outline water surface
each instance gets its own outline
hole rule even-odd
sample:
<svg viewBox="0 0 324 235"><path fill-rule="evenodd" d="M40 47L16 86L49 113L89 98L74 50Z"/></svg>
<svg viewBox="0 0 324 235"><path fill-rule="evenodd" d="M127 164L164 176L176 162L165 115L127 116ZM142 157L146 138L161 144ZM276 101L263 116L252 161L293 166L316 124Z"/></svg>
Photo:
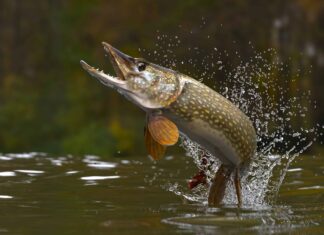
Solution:
<svg viewBox="0 0 324 235"><path fill-rule="evenodd" d="M324 165L323 155L314 156L308 155L299 156L289 168L275 204L253 207L253 205L239 209L234 205L226 205L221 208L209 208L202 203L189 201L180 193L170 192L170 186L177 184L186 186L186 180L195 174L197 170L191 159L183 156L170 156L156 163L143 156L124 159L114 158L106 158L94 156L52 156L45 154L31 153L27 154L0 154L0 234L79 234L175 234L179 233L192 234L247 234L286 233L290 232L319 234L324 232Z"/></svg>

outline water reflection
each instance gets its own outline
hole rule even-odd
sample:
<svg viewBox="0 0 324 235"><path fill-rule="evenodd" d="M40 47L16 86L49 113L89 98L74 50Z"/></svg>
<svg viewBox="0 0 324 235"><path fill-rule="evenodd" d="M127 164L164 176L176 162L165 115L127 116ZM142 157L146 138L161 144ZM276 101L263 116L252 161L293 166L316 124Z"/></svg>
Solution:
<svg viewBox="0 0 324 235"><path fill-rule="evenodd" d="M44 173L44 171L36 170L31 170L17 169L19 170L15 170L16 172L25 173L29 175L33 175L31 176L35 175L42 174Z"/></svg>
<svg viewBox="0 0 324 235"><path fill-rule="evenodd" d="M80 171L69 171L65 173L68 175L70 175L78 173Z"/></svg>
<svg viewBox="0 0 324 235"><path fill-rule="evenodd" d="M4 195L0 195L0 199L12 199L13 197L14 196Z"/></svg>
<svg viewBox="0 0 324 235"><path fill-rule="evenodd" d="M115 168L117 165L117 163L108 162L100 161L99 162L99 157L97 156L90 155L86 155L84 159L83 160L87 165L88 166L94 168L100 169L111 168Z"/></svg>
<svg viewBox="0 0 324 235"><path fill-rule="evenodd" d="M113 179L117 179L121 177L117 175L113 175L115 176L87 176L81 177L81 180L92 181L100 180Z"/></svg>
<svg viewBox="0 0 324 235"><path fill-rule="evenodd" d="M132 234L145 234L149 230L162 234L180 233L197 234L235 234L244 232L249 234L282 233L296 231L303 233L310 231L317 233L324 229L324 221L322 214L324 210L323 201L324 184L322 168L323 162L322 157L312 158L306 157L302 158L287 171L287 177L283 184L276 204L259 206L249 205L239 210L235 205L227 204L220 208L212 208L207 206L202 201L192 202L185 195L196 193L185 189L187 180L197 170L195 164L189 159L183 156L169 157L158 162L154 162L142 156L121 160L109 161L97 156L86 156L82 157L64 156L55 157L44 154L18 154L0 155L0 210L6 212L0 214L1 228L6 228L7 234L48 234L48 227L58 228L53 230L51 234L59 234L63 231L73 231L79 235L92 233L97 234L128 234L131 228ZM184 191L170 192L170 185L181 187Z"/></svg>
<svg viewBox="0 0 324 235"><path fill-rule="evenodd" d="M0 172L0 177L9 177L16 176L16 173L12 171L3 171L5 172Z"/></svg>

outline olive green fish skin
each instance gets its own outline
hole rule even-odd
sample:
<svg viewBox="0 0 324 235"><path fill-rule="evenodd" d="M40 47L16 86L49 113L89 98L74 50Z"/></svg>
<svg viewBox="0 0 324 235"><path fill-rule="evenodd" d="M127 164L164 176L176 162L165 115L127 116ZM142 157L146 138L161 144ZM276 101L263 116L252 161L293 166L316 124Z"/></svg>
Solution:
<svg viewBox="0 0 324 235"><path fill-rule="evenodd" d="M213 146L217 149L212 149L212 152L216 153L221 160L227 165L238 166L247 161L252 157L256 149L256 133L251 121L249 119L243 112L227 99L207 86L193 79L188 78L188 82L185 85L181 93L177 98L168 108L164 110L164 113L179 124L180 130L182 125L182 133L190 132L189 128L196 128L189 123L194 123L195 120L200 120L194 124L198 130L192 135L199 135L199 130L204 129L211 134L207 134L209 136L218 135L219 143L213 143L214 138L206 139L196 136L189 136L189 138L196 139L198 143L202 145L202 147ZM233 149L235 156L228 156L228 152L223 151L224 144ZM188 129L185 124L181 125L180 121L188 123ZM205 132L200 135L206 135L206 131ZM231 158L235 160L227 161Z"/></svg>

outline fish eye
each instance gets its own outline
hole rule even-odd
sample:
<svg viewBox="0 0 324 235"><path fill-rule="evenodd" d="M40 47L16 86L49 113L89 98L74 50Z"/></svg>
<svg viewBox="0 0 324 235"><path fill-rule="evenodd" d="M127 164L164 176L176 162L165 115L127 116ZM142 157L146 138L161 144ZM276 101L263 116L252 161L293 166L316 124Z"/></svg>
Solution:
<svg viewBox="0 0 324 235"><path fill-rule="evenodd" d="M139 62L137 66L138 70L139 71L144 71L146 68L146 64L142 62L140 62L140 64Z"/></svg>

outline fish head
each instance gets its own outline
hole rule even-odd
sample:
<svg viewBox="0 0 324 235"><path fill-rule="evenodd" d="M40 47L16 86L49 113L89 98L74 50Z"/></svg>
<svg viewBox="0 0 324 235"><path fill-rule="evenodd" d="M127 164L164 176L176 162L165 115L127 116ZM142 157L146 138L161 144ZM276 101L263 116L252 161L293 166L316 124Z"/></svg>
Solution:
<svg viewBox="0 0 324 235"><path fill-rule="evenodd" d="M111 62L116 73L117 77L110 76L90 66L83 61L81 61L81 65L88 73L96 78L105 85L113 88L137 105L144 109L157 109L166 107L176 100L180 93L183 87L182 75L175 71L149 62L141 58L134 58L118 50L107 43L103 43L104 49L108 54Z"/></svg>

